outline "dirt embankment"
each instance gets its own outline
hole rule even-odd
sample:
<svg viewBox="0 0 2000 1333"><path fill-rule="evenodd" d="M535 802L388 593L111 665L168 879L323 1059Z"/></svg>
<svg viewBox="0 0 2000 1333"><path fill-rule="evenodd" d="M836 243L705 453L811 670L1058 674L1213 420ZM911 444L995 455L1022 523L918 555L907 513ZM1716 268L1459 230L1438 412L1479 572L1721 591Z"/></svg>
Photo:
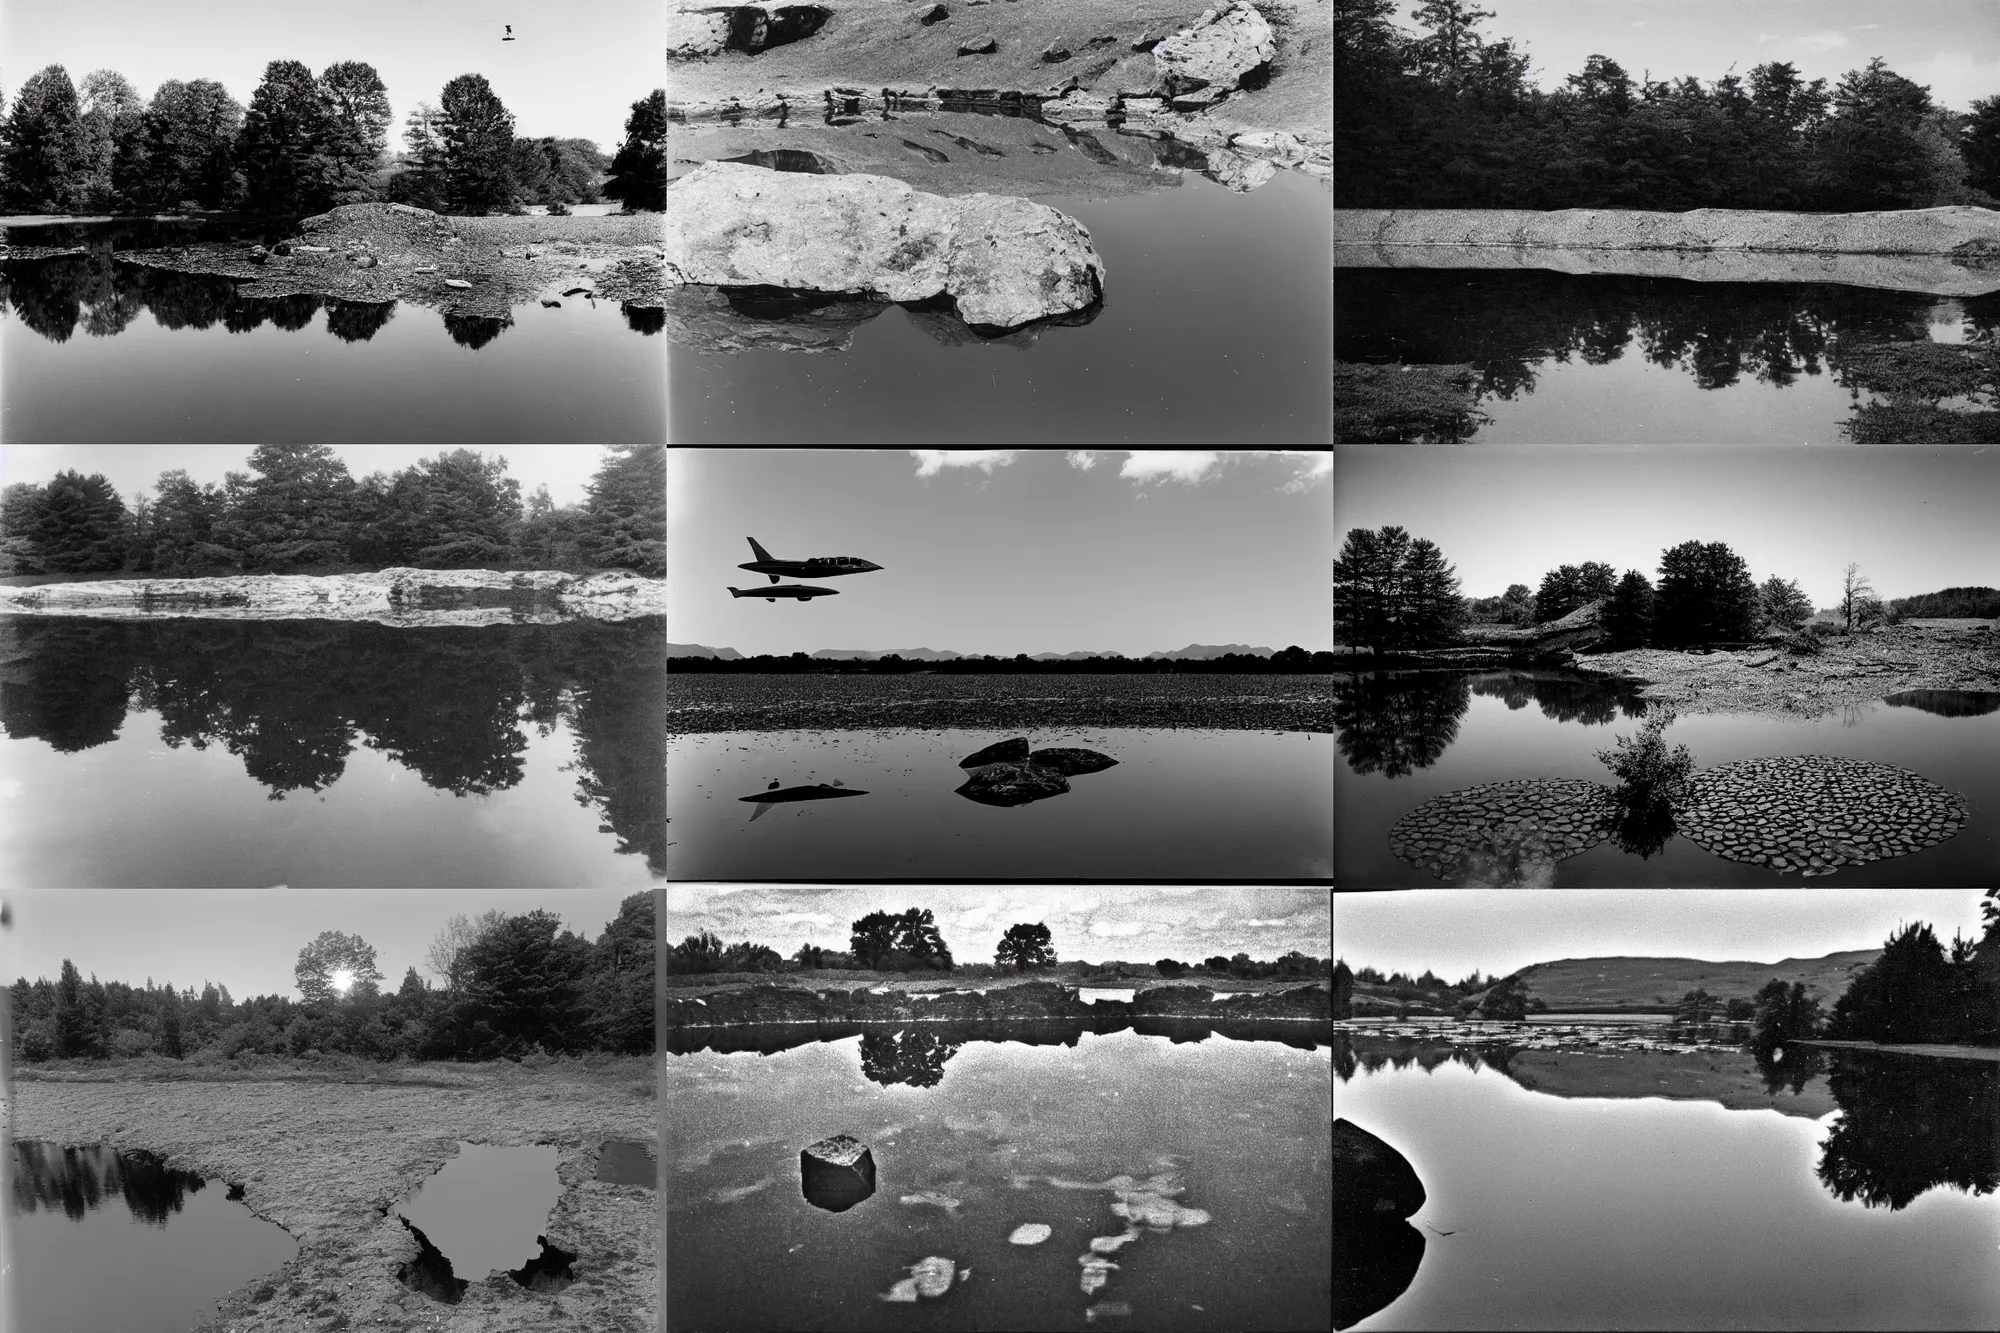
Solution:
<svg viewBox="0 0 2000 1333"><path fill-rule="evenodd" d="M1662 250L1733 250L1781 253L1907 255L1954 255L1971 262L2000 256L2000 211L1966 205L1924 209L1832 214L1703 209L1678 213L1595 209L1551 210L1335 210L1336 246L1487 246L1533 248Z"/></svg>
<svg viewBox="0 0 2000 1333"><path fill-rule="evenodd" d="M653 307L664 306L664 214L634 215L449 217L405 205L372 203L343 206L301 222L301 236L269 250L243 242L117 252L116 261L182 272L219 275L242 280L246 296L316 295L366 304L400 300L439 308L449 314L505 318L513 306L540 299L562 300L565 292L583 288L599 299Z"/></svg>
<svg viewBox="0 0 2000 1333"><path fill-rule="evenodd" d="M2000 622L1911 622L1833 638L1819 655L1797 656L1779 647L1701 653L1643 648L1588 657L1582 664L1590 671L1642 680L1641 696L1692 713L1750 712L1811 717L1908 691L2000 691Z"/></svg>
<svg viewBox="0 0 2000 1333"><path fill-rule="evenodd" d="M202 1333L295 1333L305 1329L356 1328L463 1333L543 1333L554 1328L650 1333L658 1321L658 1220L656 1191L592 1179L606 1138L659 1141L651 1062L628 1058L591 1073L519 1066L421 1066L400 1074L402 1084L346 1084L294 1079L214 1082L125 1079L110 1065L97 1078L17 1080L10 1128L15 1138L152 1150L171 1165L244 1187L243 1203L290 1233L301 1247L292 1261L227 1297ZM527 1290L505 1275L462 1274L472 1281L459 1305L444 1304L402 1285L396 1270L418 1254L417 1243L391 1210L455 1155L460 1140L498 1145L554 1144L562 1192L544 1231L550 1243L575 1254L573 1284L554 1292Z"/></svg>

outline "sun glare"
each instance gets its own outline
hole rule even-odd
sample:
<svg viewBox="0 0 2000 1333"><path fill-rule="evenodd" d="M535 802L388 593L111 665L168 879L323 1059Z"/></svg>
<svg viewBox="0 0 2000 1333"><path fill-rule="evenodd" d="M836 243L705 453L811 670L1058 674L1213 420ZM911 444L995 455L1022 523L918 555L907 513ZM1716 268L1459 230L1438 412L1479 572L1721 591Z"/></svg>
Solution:
<svg viewBox="0 0 2000 1333"><path fill-rule="evenodd" d="M350 991L354 983L355 975L353 969L339 968L332 972L329 979L332 988L337 992L344 995Z"/></svg>

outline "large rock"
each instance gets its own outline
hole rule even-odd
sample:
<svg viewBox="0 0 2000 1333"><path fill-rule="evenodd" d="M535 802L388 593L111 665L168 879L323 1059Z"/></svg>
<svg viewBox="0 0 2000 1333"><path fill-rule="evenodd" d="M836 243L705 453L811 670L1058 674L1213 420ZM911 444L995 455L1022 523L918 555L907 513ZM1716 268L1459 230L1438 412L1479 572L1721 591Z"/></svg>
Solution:
<svg viewBox="0 0 2000 1333"><path fill-rule="evenodd" d="M1098 752L1074 747L1055 747L1035 751L1027 757L1030 763L1065 776L1076 776L1100 771L1116 765L1118 761Z"/></svg>
<svg viewBox="0 0 2000 1333"><path fill-rule="evenodd" d="M752 54L809 37L823 26L833 11L822 5L782 5L750 4L669 10L667 56L675 58L704 58L731 51Z"/></svg>
<svg viewBox="0 0 2000 1333"><path fill-rule="evenodd" d="M815 176L771 171L746 164L709 162L669 185L667 282L876 295L893 302L918 302L948 294L968 324L1005 328L1090 307L1102 295L1104 268L1084 227L1060 211L1022 199L979 194L958 198L926 194L892 178L866 174Z"/></svg>
<svg viewBox="0 0 2000 1333"><path fill-rule="evenodd" d="M988 764L975 769L955 792L979 803L997 806L1015 806L1066 793L1071 789L1062 773L1029 762Z"/></svg>
<svg viewBox="0 0 2000 1333"><path fill-rule="evenodd" d="M873 1195L876 1183L876 1172L870 1149L850 1135L838 1134L811 1144L800 1152L802 1192L809 1203L828 1211L844 1211Z"/></svg>
<svg viewBox="0 0 2000 1333"><path fill-rule="evenodd" d="M994 763L1026 761L1030 754L1030 742L1025 738L1012 738L988 746L959 761L959 766L963 768L975 768Z"/></svg>
<svg viewBox="0 0 2000 1333"><path fill-rule="evenodd" d="M1393 1303L1409 1289L1423 1258L1427 1242L1421 1232L1404 1220L1353 1219L1334 1227L1333 1268L1334 1272L1333 1329L1344 1330Z"/></svg>
<svg viewBox="0 0 2000 1333"><path fill-rule="evenodd" d="M1273 59L1276 52L1273 32L1259 11L1246 0L1237 0L1221 10L1208 9L1190 26L1157 43L1152 49L1157 70L1171 95L1211 87L1227 90L1240 86L1242 79Z"/></svg>
<svg viewBox="0 0 2000 1333"><path fill-rule="evenodd" d="M1424 1206L1427 1195L1413 1167L1401 1153L1381 1139L1344 1118L1335 1120L1333 1128L1333 1198L1336 1215L1352 1219L1398 1220L1406 1219Z"/></svg>

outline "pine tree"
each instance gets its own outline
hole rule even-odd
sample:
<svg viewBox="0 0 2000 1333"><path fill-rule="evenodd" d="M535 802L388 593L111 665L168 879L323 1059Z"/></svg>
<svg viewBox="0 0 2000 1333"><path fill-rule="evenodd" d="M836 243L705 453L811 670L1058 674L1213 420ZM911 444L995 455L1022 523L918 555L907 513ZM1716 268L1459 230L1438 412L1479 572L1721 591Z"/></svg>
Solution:
<svg viewBox="0 0 2000 1333"><path fill-rule="evenodd" d="M634 103L626 123L626 137L610 164L610 177L601 190L606 197L623 202L627 211L664 211L666 187L665 145L667 120L664 89L656 89L646 98Z"/></svg>
<svg viewBox="0 0 2000 1333"><path fill-rule="evenodd" d="M230 473L225 510L214 527L215 542L240 553L246 568L284 570L306 565L347 561L347 520L354 484L343 463L326 444L267 444L256 446L249 461L256 478Z"/></svg>
<svg viewBox="0 0 2000 1333"><path fill-rule="evenodd" d="M367 201L374 198L373 175L386 149L386 130L393 116L386 89L376 69L366 62L348 61L331 65L321 74L319 83L328 108L325 192L333 205Z"/></svg>
<svg viewBox="0 0 2000 1333"><path fill-rule="evenodd" d="M1650 581L1638 570L1628 570L1620 580L1600 621L1608 646L1614 649L1645 647L1651 641L1654 612L1654 590Z"/></svg>
<svg viewBox="0 0 2000 1333"><path fill-rule="evenodd" d="M443 88L440 105L445 199L454 214L482 215L508 206L513 200L512 155L514 120L483 76L468 73L455 78Z"/></svg>
<svg viewBox="0 0 2000 1333"><path fill-rule="evenodd" d="M86 477L72 469L57 473L44 490L28 535L36 560L49 572L81 572L115 570L123 563L127 511L109 480L98 474Z"/></svg>
<svg viewBox="0 0 2000 1333"><path fill-rule="evenodd" d="M64 958L56 987L54 1012L55 1054L57 1058L86 1058L101 1053L97 1035L95 1017L91 1012L79 971L70 959Z"/></svg>
<svg viewBox="0 0 2000 1333"><path fill-rule="evenodd" d="M330 201L329 183L339 176L330 152L333 130L331 107L322 86L305 64L297 61L273 61L268 64L245 119L240 141L250 209L268 214L296 216L324 211Z"/></svg>
<svg viewBox="0 0 2000 1333"><path fill-rule="evenodd" d="M1747 640L1753 634L1758 603L1757 588L1743 560L1724 543L1703 543L1690 541L1663 552L1654 609L1654 641L1664 647Z"/></svg>
<svg viewBox="0 0 2000 1333"><path fill-rule="evenodd" d="M443 116L436 108L425 102L419 102L408 118L402 137L405 147L402 170L390 179L387 192L390 200L441 213L447 211L444 175Z"/></svg>
<svg viewBox="0 0 2000 1333"><path fill-rule="evenodd" d="M664 445L613 445L590 484L585 509L584 554L600 567L630 569L656 578L666 573L665 523L666 458Z"/></svg>
<svg viewBox="0 0 2000 1333"><path fill-rule="evenodd" d="M562 929L559 915L539 910L505 918L466 950L467 981L455 1006L451 1029L465 1054L477 1058L522 1054L537 1045L553 1053L579 1047L584 1013L578 982L589 955L589 943Z"/></svg>
<svg viewBox="0 0 2000 1333"><path fill-rule="evenodd" d="M6 128L7 205L15 211L26 213L60 213L80 207L87 191L90 164L77 92L63 66L51 65L33 75L19 88Z"/></svg>

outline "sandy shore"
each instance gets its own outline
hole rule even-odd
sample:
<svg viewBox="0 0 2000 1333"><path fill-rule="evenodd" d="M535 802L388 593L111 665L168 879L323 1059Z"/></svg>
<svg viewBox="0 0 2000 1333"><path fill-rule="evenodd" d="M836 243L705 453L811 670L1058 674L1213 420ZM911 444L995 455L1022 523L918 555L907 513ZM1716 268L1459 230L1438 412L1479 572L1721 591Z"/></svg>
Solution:
<svg viewBox="0 0 2000 1333"><path fill-rule="evenodd" d="M658 1121L651 1062L627 1058L537 1070L514 1064L375 1066L377 1083L341 1083L276 1075L230 1081L168 1081L123 1076L119 1064L94 1065L60 1081L16 1074L11 1130L16 1138L156 1151L175 1166L245 1187L244 1204L290 1233L301 1245L293 1261L229 1296L201 1333L283 1333L332 1327L467 1333L543 1333L552 1328L652 1333L658 1314L656 1193L592 1180L605 1138L658 1142ZM562 1192L544 1233L552 1244L576 1253L574 1283L555 1293L529 1291L504 1275L473 1278L461 1304L447 1305L402 1286L394 1272L417 1253L416 1243L390 1209L454 1156L460 1140L500 1145L555 1144Z"/></svg>

